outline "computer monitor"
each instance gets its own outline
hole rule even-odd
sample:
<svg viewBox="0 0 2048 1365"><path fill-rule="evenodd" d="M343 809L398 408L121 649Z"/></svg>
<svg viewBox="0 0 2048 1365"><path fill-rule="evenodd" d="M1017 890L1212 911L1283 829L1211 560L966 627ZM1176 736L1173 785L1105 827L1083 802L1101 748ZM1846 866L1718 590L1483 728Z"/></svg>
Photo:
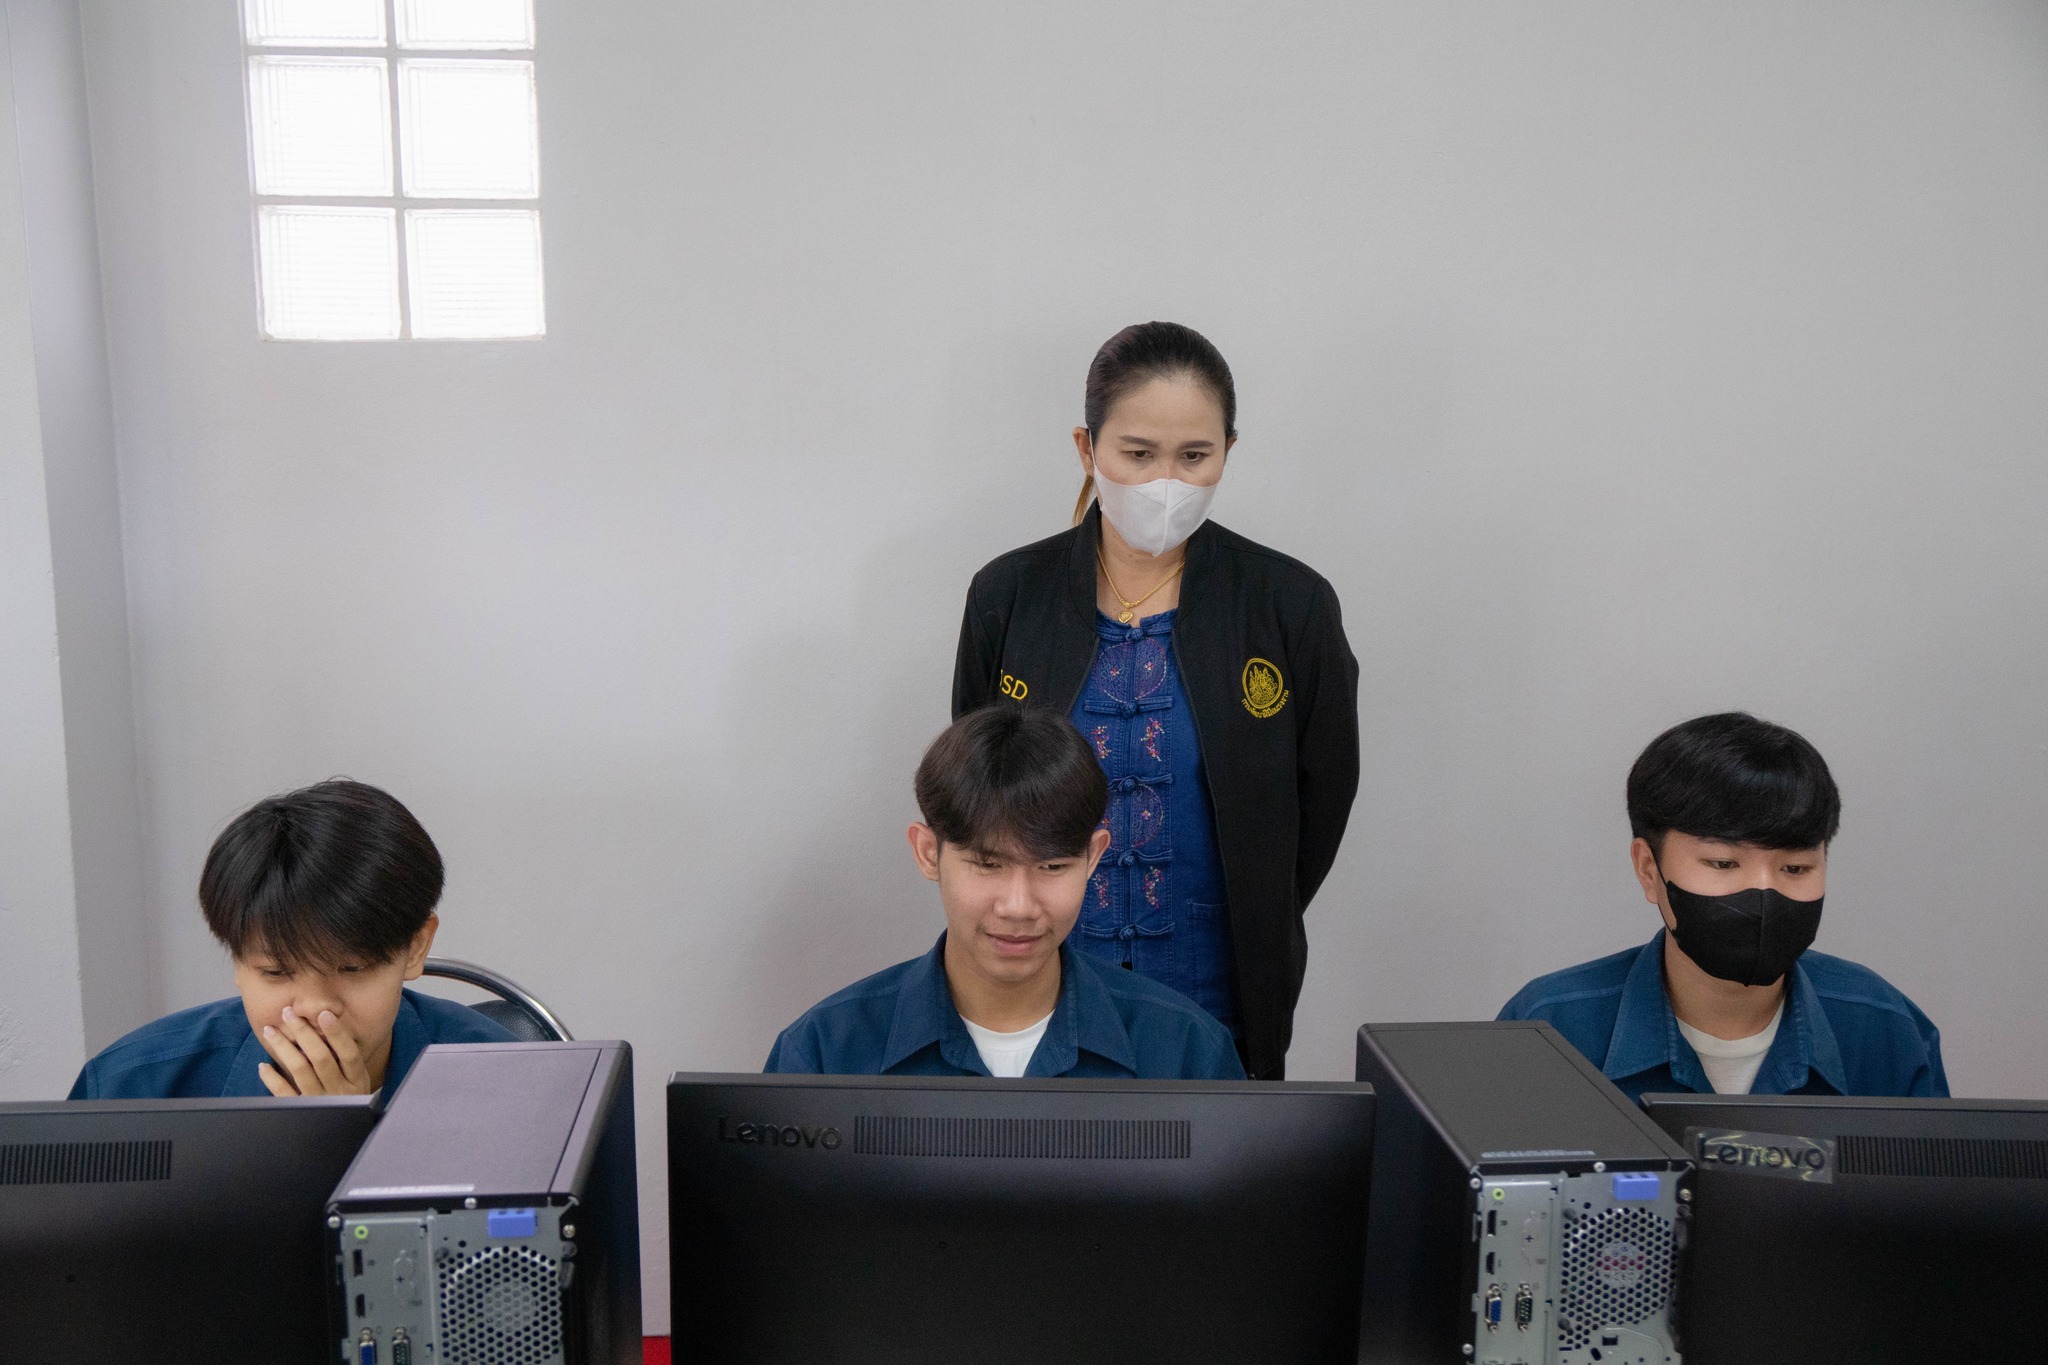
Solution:
<svg viewBox="0 0 2048 1365"><path fill-rule="evenodd" d="M325 1223L327 1197L378 1119L374 1097L127 1100L0 1104L0 1359L28 1361L206 1360L333 1365L339 1340L330 1330L332 1264Z"/></svg>
<svg viewBox="0 0 2048 1365"><path fill-rule="evenodd" d="M1697 1158L1692 1241L1681 1270L1679 1305L1687 1365L1877 1365L1889 1362L2037 1359L2044 1353L2043 1330L2032 1305L2048 1303L2040 1252L2048 1237L2048 1103L2023 1101L1653 1094L1642 1097L1648 1114Z"/></svg>
<svg viewBox="0 0 2048 1365"><path fill-rule="evenodd" d="M676 1074L668 1086L673 1347L677 1361L790 1365L819 1361L900 1365L1129 1365L1140 1361L1354 1363L1372 1144L1373 1091L1362 1084Z"/></svg>

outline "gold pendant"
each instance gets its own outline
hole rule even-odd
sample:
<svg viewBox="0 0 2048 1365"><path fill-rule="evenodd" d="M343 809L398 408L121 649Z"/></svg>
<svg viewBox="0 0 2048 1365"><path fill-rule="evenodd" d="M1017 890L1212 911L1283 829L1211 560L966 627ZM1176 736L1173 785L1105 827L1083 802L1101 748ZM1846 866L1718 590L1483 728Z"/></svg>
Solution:
<svg viewBox="0 0 2048 1365"><path fill-rule="evenodd" d="M1129 608L1120 613L1118 620L1124 624L1129 624L1133 618L1133 613Z"/></svg>

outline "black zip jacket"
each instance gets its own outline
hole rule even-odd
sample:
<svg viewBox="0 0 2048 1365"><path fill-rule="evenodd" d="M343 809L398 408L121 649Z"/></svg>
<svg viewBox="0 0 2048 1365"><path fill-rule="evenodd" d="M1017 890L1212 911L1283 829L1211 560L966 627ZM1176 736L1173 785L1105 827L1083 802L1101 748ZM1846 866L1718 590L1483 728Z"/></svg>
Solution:
<svg viewBox="0 0 2048 1365"><path fill-rule="evenodd" d="M1358 785L1357 664L1342 629L1338 601L1330 584L1306 565L1207 522L1189 541L1172 648L1192 709L1205 769L1226 885L1247 1073L1258 1078L1281 1078L1307 957L1303 913L1334 862ZM957 654L952 703L954 718L983 705L1006 701L1070 712L1090 673L1096 648L1096 564L1100 511L1097 506L1072 530L1008 553L982 568L970 586Z"/></svg>

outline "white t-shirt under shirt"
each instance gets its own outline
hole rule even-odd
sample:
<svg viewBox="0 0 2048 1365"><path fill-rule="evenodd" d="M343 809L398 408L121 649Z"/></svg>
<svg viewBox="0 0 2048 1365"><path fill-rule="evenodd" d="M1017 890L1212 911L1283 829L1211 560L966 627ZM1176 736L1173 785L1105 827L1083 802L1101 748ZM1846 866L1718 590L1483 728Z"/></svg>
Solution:
<svg viewBox="0 0 2048 1365"><path fill-rule="evenodd" d="M1716 1094L1749 1094L1762 1062L1773 1043L1780 1026L1784 1008L1782 1000L1765 1030L1747 1038L1732 1040L1724 1040L1702 1032L1680 1020L1676 1021L1682 1036L1698 1056Z"/></svg>
<svg viewBox="0 0 2048 1365"><path fill-rule="evenodd" d="M1004 1033L987 1029L961 1016L984 1064L992 1077L1020 1078L1024 1075L1036 1048L1044 1035L1051 1017L1051 1013L1021 1031Z"/></svg>

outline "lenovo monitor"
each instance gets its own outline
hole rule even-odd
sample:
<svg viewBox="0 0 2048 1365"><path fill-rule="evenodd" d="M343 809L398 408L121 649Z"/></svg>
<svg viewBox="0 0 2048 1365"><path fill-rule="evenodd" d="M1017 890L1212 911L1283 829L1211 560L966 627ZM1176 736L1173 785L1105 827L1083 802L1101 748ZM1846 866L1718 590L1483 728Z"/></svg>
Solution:
<svg viewBox="0 0 2048 1365"><path fill-rule="evenodd" d="M1680 1279L1680 1320L1688 1365L1882 1365L1891 1362L2036 1359L2047 1350L2036 1306L2048 1302L2039 1255L2048 1238L2048 1103L2030 1101L1650 1094L1641 1101L1652 1118L1696 1158L1693 1240Z"/></svg>
<svg viewBox="0 0 2048 1365"><path fill-rule="evenodd" d="M327 1198L377 1121L374 1097L123 1100L0 1104L0 1357L10 1361L261 1361L284 1365L333 1365L338 1342L330 1330L331 1263L325 1223Z"/></svg>
<svg viewBox="0 0 2048 1365"><path fill-rule="evenodd" d="M900 1365L1127 1365L1146 1361L1354 1363L1375 1100L1364 1084L677 1074L668 1087L673 1343L677 1361L790 1365L819 1361Z"/></svg>

